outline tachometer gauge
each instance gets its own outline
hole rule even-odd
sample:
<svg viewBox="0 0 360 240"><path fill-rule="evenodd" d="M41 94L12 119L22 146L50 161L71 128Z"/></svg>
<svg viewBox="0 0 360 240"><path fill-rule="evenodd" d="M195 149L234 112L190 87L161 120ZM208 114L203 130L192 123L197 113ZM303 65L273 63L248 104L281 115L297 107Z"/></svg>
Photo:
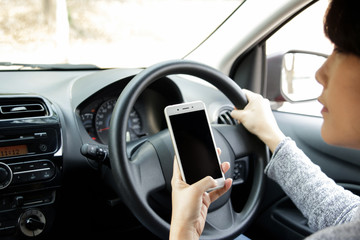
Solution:
<svg viewBox="0 0 360 240"><path fill-rule="evenodd" d="M113 110L116 103L116 99L110 99L101 104L97 111L95 118L95 126L97 134L99 138L102 143L107 145L109 140L110 123ZM139 115L135 109L133 109L129 116L128 123L128 127L126 137L126 141L131 141L139 138L139 137L144 135L142 132L142 127L141 120Z"/></svg>

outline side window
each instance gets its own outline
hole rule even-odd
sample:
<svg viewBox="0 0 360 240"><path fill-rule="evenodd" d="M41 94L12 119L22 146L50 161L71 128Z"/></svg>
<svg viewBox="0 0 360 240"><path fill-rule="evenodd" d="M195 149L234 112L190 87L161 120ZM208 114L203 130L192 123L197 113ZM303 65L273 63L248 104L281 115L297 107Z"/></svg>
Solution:
<svg viewBox="0 0 360 240"><path fill-rule="evenodd" d="M328 3L326 0L320 0L306 9L282 27L266 41L266 52L268 64L267 91L267 96L272 102L272 106L273 110L317 116L321 116L320 112L321 107L316 98L321 94L322 86L316 82L315 73L325 60L327 56L331 54L333 47L329 40L325 37L323 29L323 19Z"/></svg>

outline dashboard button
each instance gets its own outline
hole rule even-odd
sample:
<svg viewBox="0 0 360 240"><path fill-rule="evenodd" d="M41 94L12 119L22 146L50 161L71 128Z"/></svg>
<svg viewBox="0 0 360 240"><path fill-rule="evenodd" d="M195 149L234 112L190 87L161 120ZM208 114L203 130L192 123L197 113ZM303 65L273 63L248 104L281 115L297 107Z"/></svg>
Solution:
<svg viewBox="0 0 360 240"><path fill-rule="evenodd" d="M34 137L37 138L47 138L47 132L37 132L39 133L34 133Z"/></svg>

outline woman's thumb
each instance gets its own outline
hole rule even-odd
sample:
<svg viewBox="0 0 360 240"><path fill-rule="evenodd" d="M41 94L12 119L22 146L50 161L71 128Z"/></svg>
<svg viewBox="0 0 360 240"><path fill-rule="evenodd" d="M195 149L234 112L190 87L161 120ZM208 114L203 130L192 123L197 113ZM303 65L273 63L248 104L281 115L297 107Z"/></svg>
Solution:
<svg viewBox="0 0 360 240"><path fill-rule="evenodd" d="M197 188L201 193L205 192L211 188L213 188L217 186L217 183L212 177L208 176L204 178L193 184L193 186Z"/></svg>

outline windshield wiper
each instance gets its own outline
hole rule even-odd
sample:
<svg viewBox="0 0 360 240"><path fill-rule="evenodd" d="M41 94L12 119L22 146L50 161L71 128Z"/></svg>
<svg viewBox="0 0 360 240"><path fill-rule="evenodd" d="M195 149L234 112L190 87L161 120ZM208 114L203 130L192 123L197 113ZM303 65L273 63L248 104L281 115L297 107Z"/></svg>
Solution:
<svg viewBox="0 0 360 240"><path fill-rule="evenodd" d="M8 67L16 66L20 67L16 70L32 69L51 70L89 70L94 69L96 70L101 69L97 66L92 64L36 64L20 63L4 62L0 62L0 69L2 67L1 66Z"/></svg>

